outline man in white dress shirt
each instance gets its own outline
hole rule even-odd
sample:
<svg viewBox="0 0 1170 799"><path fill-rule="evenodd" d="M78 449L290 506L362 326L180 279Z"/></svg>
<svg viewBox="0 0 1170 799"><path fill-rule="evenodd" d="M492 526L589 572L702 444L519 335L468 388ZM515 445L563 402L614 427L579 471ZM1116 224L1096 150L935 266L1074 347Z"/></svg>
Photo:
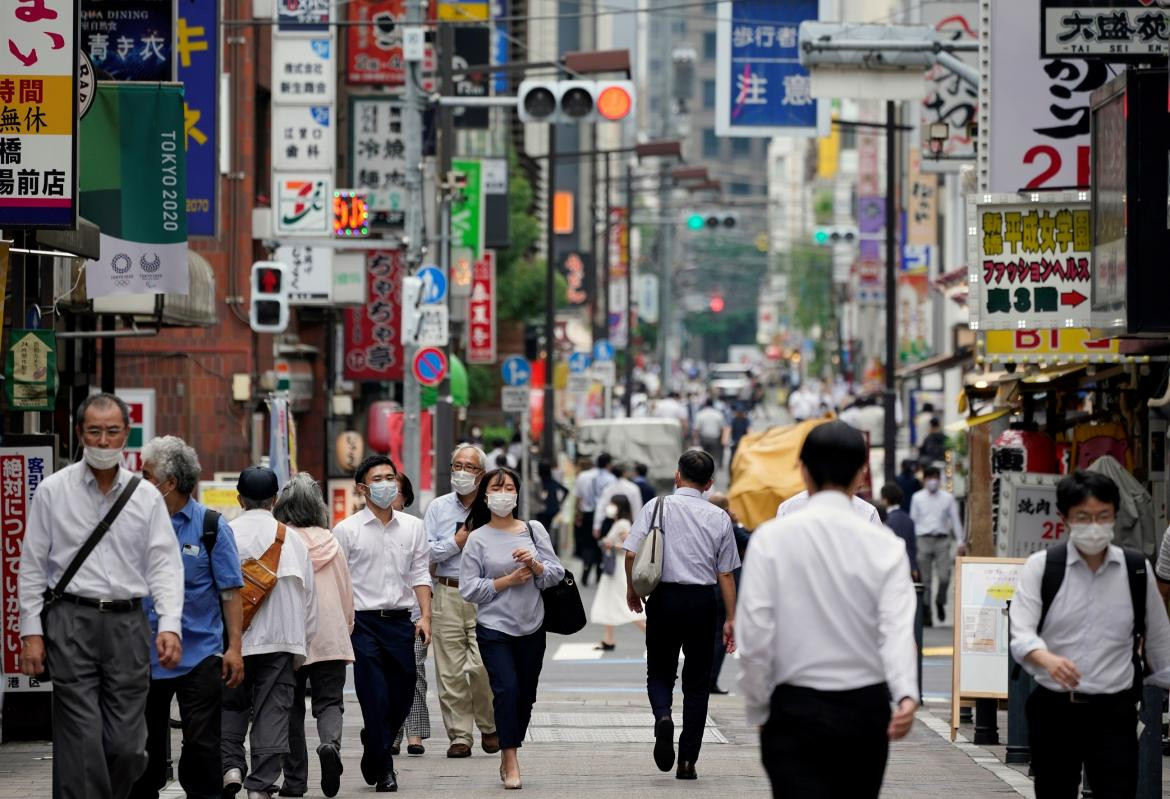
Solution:
<svg viewBox="0 0 1170 799"><path fill-rule="evenodd" d="M477 447L463 443L452 452L451 469L452 492L434 499L427 507L424 522L434 574L433 617L434 652L439 704L449 742L447 758L471 757L474 726L480 728L482 749L490 755L499 751L492 701L493 696L476 638L476 606L465 601L459 593L459 578L462 551L470 532L464 526L486 466L486 454Z"/></svg>
<svg viewBox="0 0 1170 799"><path fill-rule="evenodd" d="M937 467L929 466L924 471L924 488L912 495L910 515L915 527L920 576L924 587L923 601L925 626L932 626L931 609L932 579L937 573L938 587L935 597L936 621L945 621L945 610L954 558L950 547L953 539L959 556L966 555L965 534L955 497L940 486L941 472Z"/></svg>
<svg viewBox="0 0 1170 799"><path fill-rule="evenodd" d="M225 794L233 795L241 786L247 790L249 799L266 799L276 791L285 756L289 751L289 720L295 689L294 671L306 658L308 641L316 630L313 566L307 548L300 536L285 529L277 571L277 581L243 634L244 682L223 692L222 749ZM251 466L242 471L237 481L238 501L245 512L230 523L237 545L240 562L260 558L277 539L278 523L271 513L280 487L275 473L265 467ZM251 766L248 770L243 745L251 718L249 745Z"/></svg>
<svg viewBox="0 0 1170 799"><path fill-rule="evenodd" d="M18 584L21 642L21 672L34 677L43 673L47 654L52 670L53 797L115 799L127 796L147 765L145 709L150 681L150 629L141 605L143 596L152 596L160 627L154 643L162 666L173 669L181 659L181 619L184 596L184 572L165 502L153 484L140 481L110 528L67 585L61 585L62 576L87 539L117 501L135 475L119 465L131 426L126 402L111 394L94 394L82 402L76 414L78 436L84 446L83 461L64 468L40 484L31 503L21 555ZM54 595L43 618L41 613L50 590Z"/></svg>
<svg viewBox="0 0 1170 799"><path fill-rule="evenodd" d="M398 788L391 750L396 734L410 713L417 676L413 640L417 634L425 645L431 640L431 579L429 571L429 547L424 523L415 516L394 512L392 505L398 494L397 471L391 459L383 455L371 455L358 466L354 476L359 491L366 500L366 508L339 523L333 531L349 567L354 594L355 619L352 640L354 651L354 683L364 722L361 770L366 783L375 785L376 792L395 792ZM412 624L411 615L417 601L420 617Z"/></svg>
<svg viewBox="0 0 1170 799"><path fill-rule="evenodd" d="M766 522L755 530L742 574L738 613L738 639L748 723L761 726L761 754L776 796L875 798L880 792L890 741L903 737L912 726L918 693L914 624L916 601L902 540L895 535L874 535L874 527L850 511L849 491L866 463L866 444L860 432L837 420L811 430L801 449L802 474L811 494L807 507L798 514ZM839 753L849 752L849 763L843 769Z"/></svg>
<svg viewBox="0 0 1170 799"><path fill-rule="evenodd" d="M876 526L882 526L879 513L874 505L850 492L849 497L852 510L857 517ZM805 508L809 503L810 495L808 490L803 490L778 505L776 519L783 518Z"/></svg>
<svg viewBox="0 0 1170 799"><path fill-rule="evenodd" d="M1148 562L1140 553L1111 545L1120 495L1116 484L1105 475L1079 470L1057 484L1057 507L1070 532L1068 542L1031 555L1022 568L1010 611L1012 656L1035 678L1038 685L1026 704L1036 799L1063 799L1077 796L1083 766L1095 797L1132 799L1137 788L1138 754L1136 701L1140 698L1141 671L1135 671L1136 647L1139 638L1152 674L1144 678L1159 687L1170 687L1170 625Z"/></svg>
<svg viewBox="0 0 1170 799"><path fill-rule="evenodd" d="M607 517L606 511L614 496L620 494L625 496L630 503L632 517L636 518L642 507L642 494L638 485L628 478L629 468L625 463L615 462L611 468L611 472L616 478L601 493L596 504L596 511L593 517L593 537L599 540L602 525Z"/></svg>

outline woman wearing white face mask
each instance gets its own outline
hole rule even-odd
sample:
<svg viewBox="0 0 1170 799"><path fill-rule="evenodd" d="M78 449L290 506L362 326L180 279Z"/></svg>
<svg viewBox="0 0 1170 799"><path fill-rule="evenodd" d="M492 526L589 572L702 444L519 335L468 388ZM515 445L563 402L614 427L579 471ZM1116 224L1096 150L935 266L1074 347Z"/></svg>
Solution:
<svg viewBox="0 0 1170 799"><path fill-rule="evenodd" d="M626 603L627 586L624 565L624 553L621 549L632 527L632 513L628 498L618 493L605 509L605 515L612 520L612 525L600 543L603 550L603 570L590 611L591 623L604 625L603 639L596 649L611 651L616 648L615 627L632 622L645 631L645 614L632 612ZM616 559L616 555L622 555L621 562Z"/></svg>
<svg viewBox="0 0 1170 799"><path fill-rule="evenodd" d="M525 522L516 517L516 507L521 485L520 475L505 467L487 473L482 479L466 524L471 534L461 556L460 592L464 599L478 606L476 636L493 692L493 704L501 751L500 778L508 790L522 787L517 755L528 727L545 649L544 612L541 591L561 581L565 571L555 554L548 533L539 522Z"/></svg>

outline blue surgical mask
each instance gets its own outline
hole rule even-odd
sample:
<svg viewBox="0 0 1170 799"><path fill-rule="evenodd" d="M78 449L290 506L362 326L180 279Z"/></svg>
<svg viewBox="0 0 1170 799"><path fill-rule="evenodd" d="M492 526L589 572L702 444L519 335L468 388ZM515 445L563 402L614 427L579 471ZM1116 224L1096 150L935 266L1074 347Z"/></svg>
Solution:
<svg viewBox="0 0 1170 799"><path fill-rule="evenodd" d="M396 480L386 480L367 485L369 500L381 509L389 508L398 495L398 486Z"/></svg>

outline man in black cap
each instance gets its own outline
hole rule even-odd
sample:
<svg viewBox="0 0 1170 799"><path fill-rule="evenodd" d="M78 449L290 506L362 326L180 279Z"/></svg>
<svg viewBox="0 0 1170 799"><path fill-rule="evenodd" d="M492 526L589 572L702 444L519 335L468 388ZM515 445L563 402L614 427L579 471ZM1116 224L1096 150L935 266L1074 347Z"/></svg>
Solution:
<svg viewBox="0 0 1170 799"><path fill-rule="evenodd" d="M289 716L294 698L294 669L305 660L308 639L316 627L313 569L307 549L299 535L290 535L271 513L280 486L272 470L252 465L242 472L236 485L243 514L231 522L241 562L259 558L281 538L276 584L242 635L246 679L239 687L224 689L222 724L223 789L226 796L233 796L244 786L250 799L266 799L276 792L284 755L289 752ZM244 739L250 715L252 720L250 739L251 769L247 768L244 756Z"/></svg>

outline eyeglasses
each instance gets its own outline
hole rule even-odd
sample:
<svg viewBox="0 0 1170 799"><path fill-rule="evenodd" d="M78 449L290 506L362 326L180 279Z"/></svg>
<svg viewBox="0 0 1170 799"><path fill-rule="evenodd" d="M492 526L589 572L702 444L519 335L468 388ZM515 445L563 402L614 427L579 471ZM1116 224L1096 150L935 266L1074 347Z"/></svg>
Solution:
<svg viewBox="0 0 1170 799"><path fill-rule="evenodd" d="M101 438L103 434L110 438L115 438L119 436L125 431L125 427L119 426L102 428L100 427L92 427L84 428L82 432L85 437L93 439L97 439Z"/></svg>
<svg viewBox="0 0 1170 799"><path fill-rule="evenodd" d="M477 474L483 471L481 467L475 465L459 463L453 463L451 467L453 472L460 472L460 471Z"/></svg>
<svg viewBox="0 0 1170 799"><path fill-rule="evenodd" d="M1072 514L1069 518L1069 522L1073 524L1111 524L1115 522L1115 513L1112 509L1106 511L1102 511L1095 516L1085 512L1079 512Z"/></svg>

